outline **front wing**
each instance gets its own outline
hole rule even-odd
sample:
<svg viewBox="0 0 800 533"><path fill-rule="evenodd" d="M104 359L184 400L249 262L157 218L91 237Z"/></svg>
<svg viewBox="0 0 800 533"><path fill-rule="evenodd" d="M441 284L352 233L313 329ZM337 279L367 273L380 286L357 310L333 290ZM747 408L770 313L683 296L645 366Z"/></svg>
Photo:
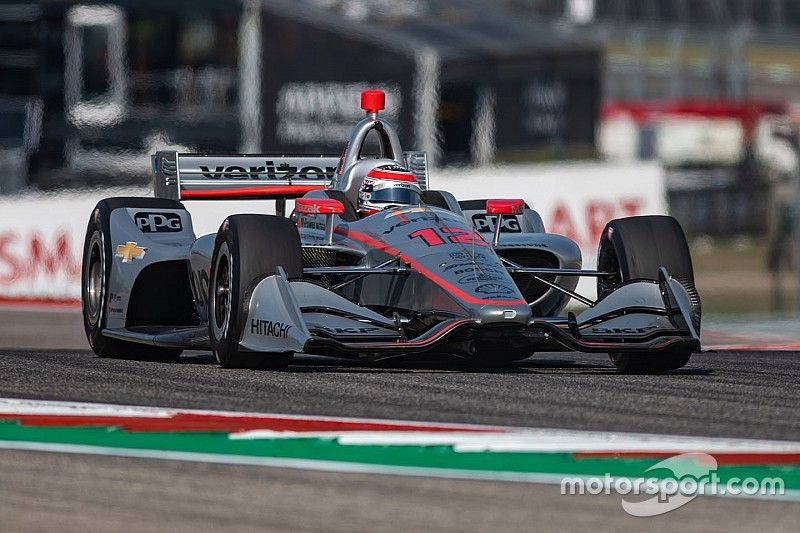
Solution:
<svg viewBox="0 0 800 533"><path fill-rule="evenodd" d="M467 317L444 319L417 337L407 338L401 323L358 305L321 285L308 281L289 281L281 270L259 282L253 291L246 320L242 328L240 346L242 350L265 353L298 352L379 359L427 352L462 353L464 344L474 341L500 339L534 351L574 350L584 352L662 352L677 349L700 351L699 331L693 321L690 297L683 285L662 268L658 281L641 280L625 283L576 317L571 313L566 317L531 317L524 320L485 324L479 320ZM145 326L136 328L104 329L104 336L159 346L192 349L210 349L207 327L174 327Z"/></svg>
<svg viewBox="0 0 800 533"><path fill-rule="evenodd" d="M690 297L681 283L674 279L662 267L659 281L640 280L626 283L576 317L532 317L521 323L517 322L483 324L480 320L466 317L443 320L415 338L406 338L401 324L354 303L314 283L305 281L289 282L279 273L264 279L256 288L241 347L257 351L299 351L329 355L358 355L377 359L415 353L439 351L447 352L449 346L462 346L464 342L502 337L518 346L527 344L533 350L574 350L586 352L657 352L681 348L700 351L699 333L693 323ZM260 340L246 330L265 323L273 326L260 330ZM269 304L262 316L256 296ZM282 328L290 324L289 334L284 335Z"/></svg>

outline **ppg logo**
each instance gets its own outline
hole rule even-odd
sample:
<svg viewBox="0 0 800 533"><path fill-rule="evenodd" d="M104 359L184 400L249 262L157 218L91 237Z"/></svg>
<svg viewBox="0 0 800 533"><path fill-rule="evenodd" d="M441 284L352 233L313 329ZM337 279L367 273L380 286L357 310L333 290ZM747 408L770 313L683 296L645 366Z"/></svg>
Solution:
<svg viewBox="0 0 800 533"><path fill-rule="evenodd" d="M493 215L479 214L472 215L473 224L476 230L480 232L494 232L497 216ZM519 221L516 216L504 216L502 222L501 233L520 233L521 229Z"/></svg>
<svg viewBox="0 0 800 533"><path fill-rule="evenodd" d="M134 215L134 220L138 228L143 232L149 233L154 232L180 232L182 228L181 220L179 215L175 213L165 213L139 212Z"/></svg>

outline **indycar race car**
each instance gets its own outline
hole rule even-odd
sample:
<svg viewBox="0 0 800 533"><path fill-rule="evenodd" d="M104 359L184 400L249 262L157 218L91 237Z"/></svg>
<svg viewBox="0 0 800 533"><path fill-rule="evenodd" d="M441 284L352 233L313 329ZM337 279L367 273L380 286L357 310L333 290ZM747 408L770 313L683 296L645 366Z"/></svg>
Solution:
<svg viewBox="0 0 800 533"><path fill-rule="evenodd" d="M152 158L155 198L109 198L98 202L89 219L83 256L82 304L86 335L97 356L173 359L186 349L212 351L221 367L283 368L298 353L378 360L412 354L445 354L484 365L498 365L527 358L538 351L572 350L607 353L620 371L659 372L681 368L700 347L700 300L694 285L692 262L682 229L671 216L640 216L609 221L600 238L597 270L583 270L579 247L566 237L546 232L540 216L522 199L472 199L459 201L449 192L429 189L426 154L403 151L395 130L378 115L385 105L382 91L362 92L362 106L367 115L355 127L340 157L187 154L160 150ZM276 214L234 214L226 217L216 233L195 238L191 217L181 200L274 199ZM360 211L362 199L396 201L378 194L375 177L395 180L387 191L410 198L407 202L365 214ZM597 299L590 299L574 291L580 276L596 277ZM367 155L364 147L368 135L377 137L380 155ZM572 299L587 307L579 315L563 311ZM295 199L294 211L287 216L286 199Z"/></svg>

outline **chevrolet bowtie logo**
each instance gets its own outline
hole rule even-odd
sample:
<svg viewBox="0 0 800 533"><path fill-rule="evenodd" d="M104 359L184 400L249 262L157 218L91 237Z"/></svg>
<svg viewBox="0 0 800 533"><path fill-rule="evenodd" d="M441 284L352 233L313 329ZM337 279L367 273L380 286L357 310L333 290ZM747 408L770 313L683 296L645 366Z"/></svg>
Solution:
<svg viewBox="0 0 800 533"><path fill-rule="evenodd" d="M143 259L147 248L138 246L136 242L126 242L126 244L117 246L115 256L117 257L121 257L123 263L128 263L132 261L132 259Z"/></svg>

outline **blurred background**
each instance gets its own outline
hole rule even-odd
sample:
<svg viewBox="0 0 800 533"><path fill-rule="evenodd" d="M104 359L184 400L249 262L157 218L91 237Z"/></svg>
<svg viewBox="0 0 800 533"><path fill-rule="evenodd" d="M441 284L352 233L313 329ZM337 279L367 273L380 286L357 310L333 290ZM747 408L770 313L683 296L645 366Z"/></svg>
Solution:
<svg viewBox="0 0 800 533"><path fill-rule="evenodd" d="M101 3L50 0L0 3L0 297L74 299L78 295L83 226L93 203L113 190L142 193L151 181L150 156L157 149L204 152L339 153L352 125L361 116L357 98L362 89L378 86L387 92L387 115L397 125L404 147L428 151L432 185L459 193L459 179L480 177L487 186L484 198L509 183L542 213L549 230L576 238L591 263L599 232L607 220L622 215L664 212L679 218L690 240L705 312L714 315L752 314L792 316L800 312L798 247L800 86L800 0L243 0L127 0Z"/></svg>

